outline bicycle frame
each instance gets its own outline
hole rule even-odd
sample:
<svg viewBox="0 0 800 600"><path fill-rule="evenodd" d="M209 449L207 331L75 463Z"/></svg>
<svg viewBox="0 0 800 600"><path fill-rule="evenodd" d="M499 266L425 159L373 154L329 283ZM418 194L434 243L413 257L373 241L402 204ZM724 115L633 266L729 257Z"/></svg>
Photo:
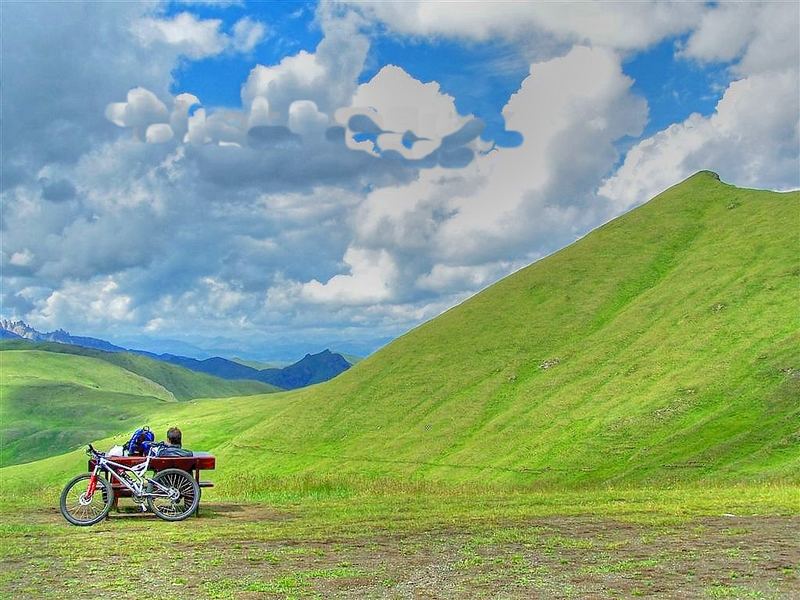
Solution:
<svg viewBox="0 0 800 600"><path fill-rule="evenodd" d="M86 495L90 499L96 488L96 479L99 473L105 472L130 491L135 498L158 497L170 498L169 489L143 474L148 470L151 458L154 456L151 450L147 455L145 461L131 467L116 462L99 453L95 455L95 466ZM135 476L135 480L131 481L119 475L116 469L127 471ZM157 488L160 493L146 493L144 486L148 482Z"/></svg>

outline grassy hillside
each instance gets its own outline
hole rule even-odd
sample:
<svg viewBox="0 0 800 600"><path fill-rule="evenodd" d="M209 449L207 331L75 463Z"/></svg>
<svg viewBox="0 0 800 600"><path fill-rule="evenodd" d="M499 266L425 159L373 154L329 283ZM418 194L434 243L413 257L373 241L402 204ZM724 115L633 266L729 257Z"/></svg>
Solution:
<svg viewBox="0 0 800 600"><path fill-rule="evenodd" d="M330 384L297 395L280 416L269 416L233 440L226 451L233 459L250 450L270 456L265 472L306 471L333 473L347 471L377 475L402 474L453 481L470 480L579 485L606 482L662 482L701 479L797 478L800 465L800 328L798 234L800 195L738 189L720 182L713 174L702 172L560 252L517 273L394 342Z"/></svg>
<svg viewBox="0 0 800 600"><path fill-rule="evenodd" d="M157 428L179 422L188 446L216 451L221 469L214 477L222 494L258 493L288 481L366 481L398 477L429 481L577 488L607 484L665 485L677 482L785 481L796 485L800 471L800 329L798 236L800 194L736 189L703 171L565 249L518 272L385 347L331 382L291 393L163 407L150 421ZM44 460L25 474L28 489L55 486L83 460L76 454ZM22 472L13 466L2 473L15 481Z"/></svg>
<svg viewBox="0 0 800 600"><path fill-rule="evenodd" d="M175 397L162 386L131 372L89 357L34 351L4 351L0 355L0 411L2 418L0 425L0 465L36 459L73 449L87 440L102 437L145 418L165 402L174 403Z"/></svg>
<svg viewBox="0 0 800 600"><path fill-rule="evenodd" d="M215 397L270 392L276 388L256 382L224 380L131 354L105 352L56 343L32 343L25 341L4 341L0 348L0 466L39 459L72 449L88 441L119 432L127 433L147 422L147 418L166 402L201 397Z"/></svg>
<svg viewBox="0 0 800 600"><path fill-rule="evenodd" d="M279 390L274 385L248 380L229 380L191 371L182 367L128 352L106 352L72 345L57 343L34 343L23 340L10 340L0 342L0 350L22 350L33 349L47 352L69 354L91 357L115 365L159 384L168 390L180 401L204 397L222 397L261 394Z"/></svg>

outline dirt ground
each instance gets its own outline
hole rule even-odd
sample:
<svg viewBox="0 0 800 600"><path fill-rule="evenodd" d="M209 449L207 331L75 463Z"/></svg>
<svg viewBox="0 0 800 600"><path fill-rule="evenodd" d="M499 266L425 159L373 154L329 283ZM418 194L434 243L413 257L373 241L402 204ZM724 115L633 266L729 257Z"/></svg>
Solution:
<svg viewBox="0 0 800 600"><path fill-rule="evenodd" d="M214 505L205 507L202 517L179 524L163 524L147 513L119 512L100 525L85 529L70 527L52 512L37 513L23 524L3 528L0 596L10 598L49 597L143 597L131 584L137 581L146 587L148 596L180 598L631 598L800 598L800 517L746 517L722 516L679 523L636 523L589 517L549 517L513 522L450 524L397 532L355 527L333 536L306 530L302 536L273 539L259 533L296 516L256 506ZM158 539L166 530L169 539Z"/></svg>

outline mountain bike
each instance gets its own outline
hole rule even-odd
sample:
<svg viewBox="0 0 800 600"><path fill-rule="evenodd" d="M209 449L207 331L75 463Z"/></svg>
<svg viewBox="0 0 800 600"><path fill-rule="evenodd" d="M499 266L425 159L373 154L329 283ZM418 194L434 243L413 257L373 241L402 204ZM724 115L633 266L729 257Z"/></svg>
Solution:
<svg viewBox="0 0 800 600"><path fill-rule="evenodd" d="M142 505L146 502L148 509L160 518L169 521L179 521L185 519L196 511L200 498L200 490L197 482L189 473L180 469L170 468L159 471L151 478L146 475L152 458L158 455L161 445L153 445L148 452L144 461L132 467L115 462L89 444L86 453L96 461L93 471L76 476L65 487L60 496L60 510L65 519L74 525L83 526L94 525L107 516L114 502L114 491L111 481L116 481L130 491L135 502Z"/></svg>

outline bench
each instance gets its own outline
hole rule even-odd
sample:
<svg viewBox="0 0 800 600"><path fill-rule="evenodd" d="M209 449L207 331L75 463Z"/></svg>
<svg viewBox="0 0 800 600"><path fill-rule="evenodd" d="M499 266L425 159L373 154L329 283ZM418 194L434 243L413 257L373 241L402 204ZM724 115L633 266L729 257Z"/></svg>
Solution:
<svg viewBox="0 0 800 600"><path fill-rule="evenodd" d="M170 468L177 468L191 473L201 489L214 487L212 482L201 480L201 472L205 470L215 470L216 460L214 456L205 452L194 452L192 457L152 457L149 465L151 471L156 472ZM131 491L112 478L112 487L114 491L114 508L117 508L119 497L131 497ZM127 456L125 457L109 457L116 463L131 467L146 461L144 456ZM90 459L88 465L89 472L94 471L95 461Z"/></svg>

